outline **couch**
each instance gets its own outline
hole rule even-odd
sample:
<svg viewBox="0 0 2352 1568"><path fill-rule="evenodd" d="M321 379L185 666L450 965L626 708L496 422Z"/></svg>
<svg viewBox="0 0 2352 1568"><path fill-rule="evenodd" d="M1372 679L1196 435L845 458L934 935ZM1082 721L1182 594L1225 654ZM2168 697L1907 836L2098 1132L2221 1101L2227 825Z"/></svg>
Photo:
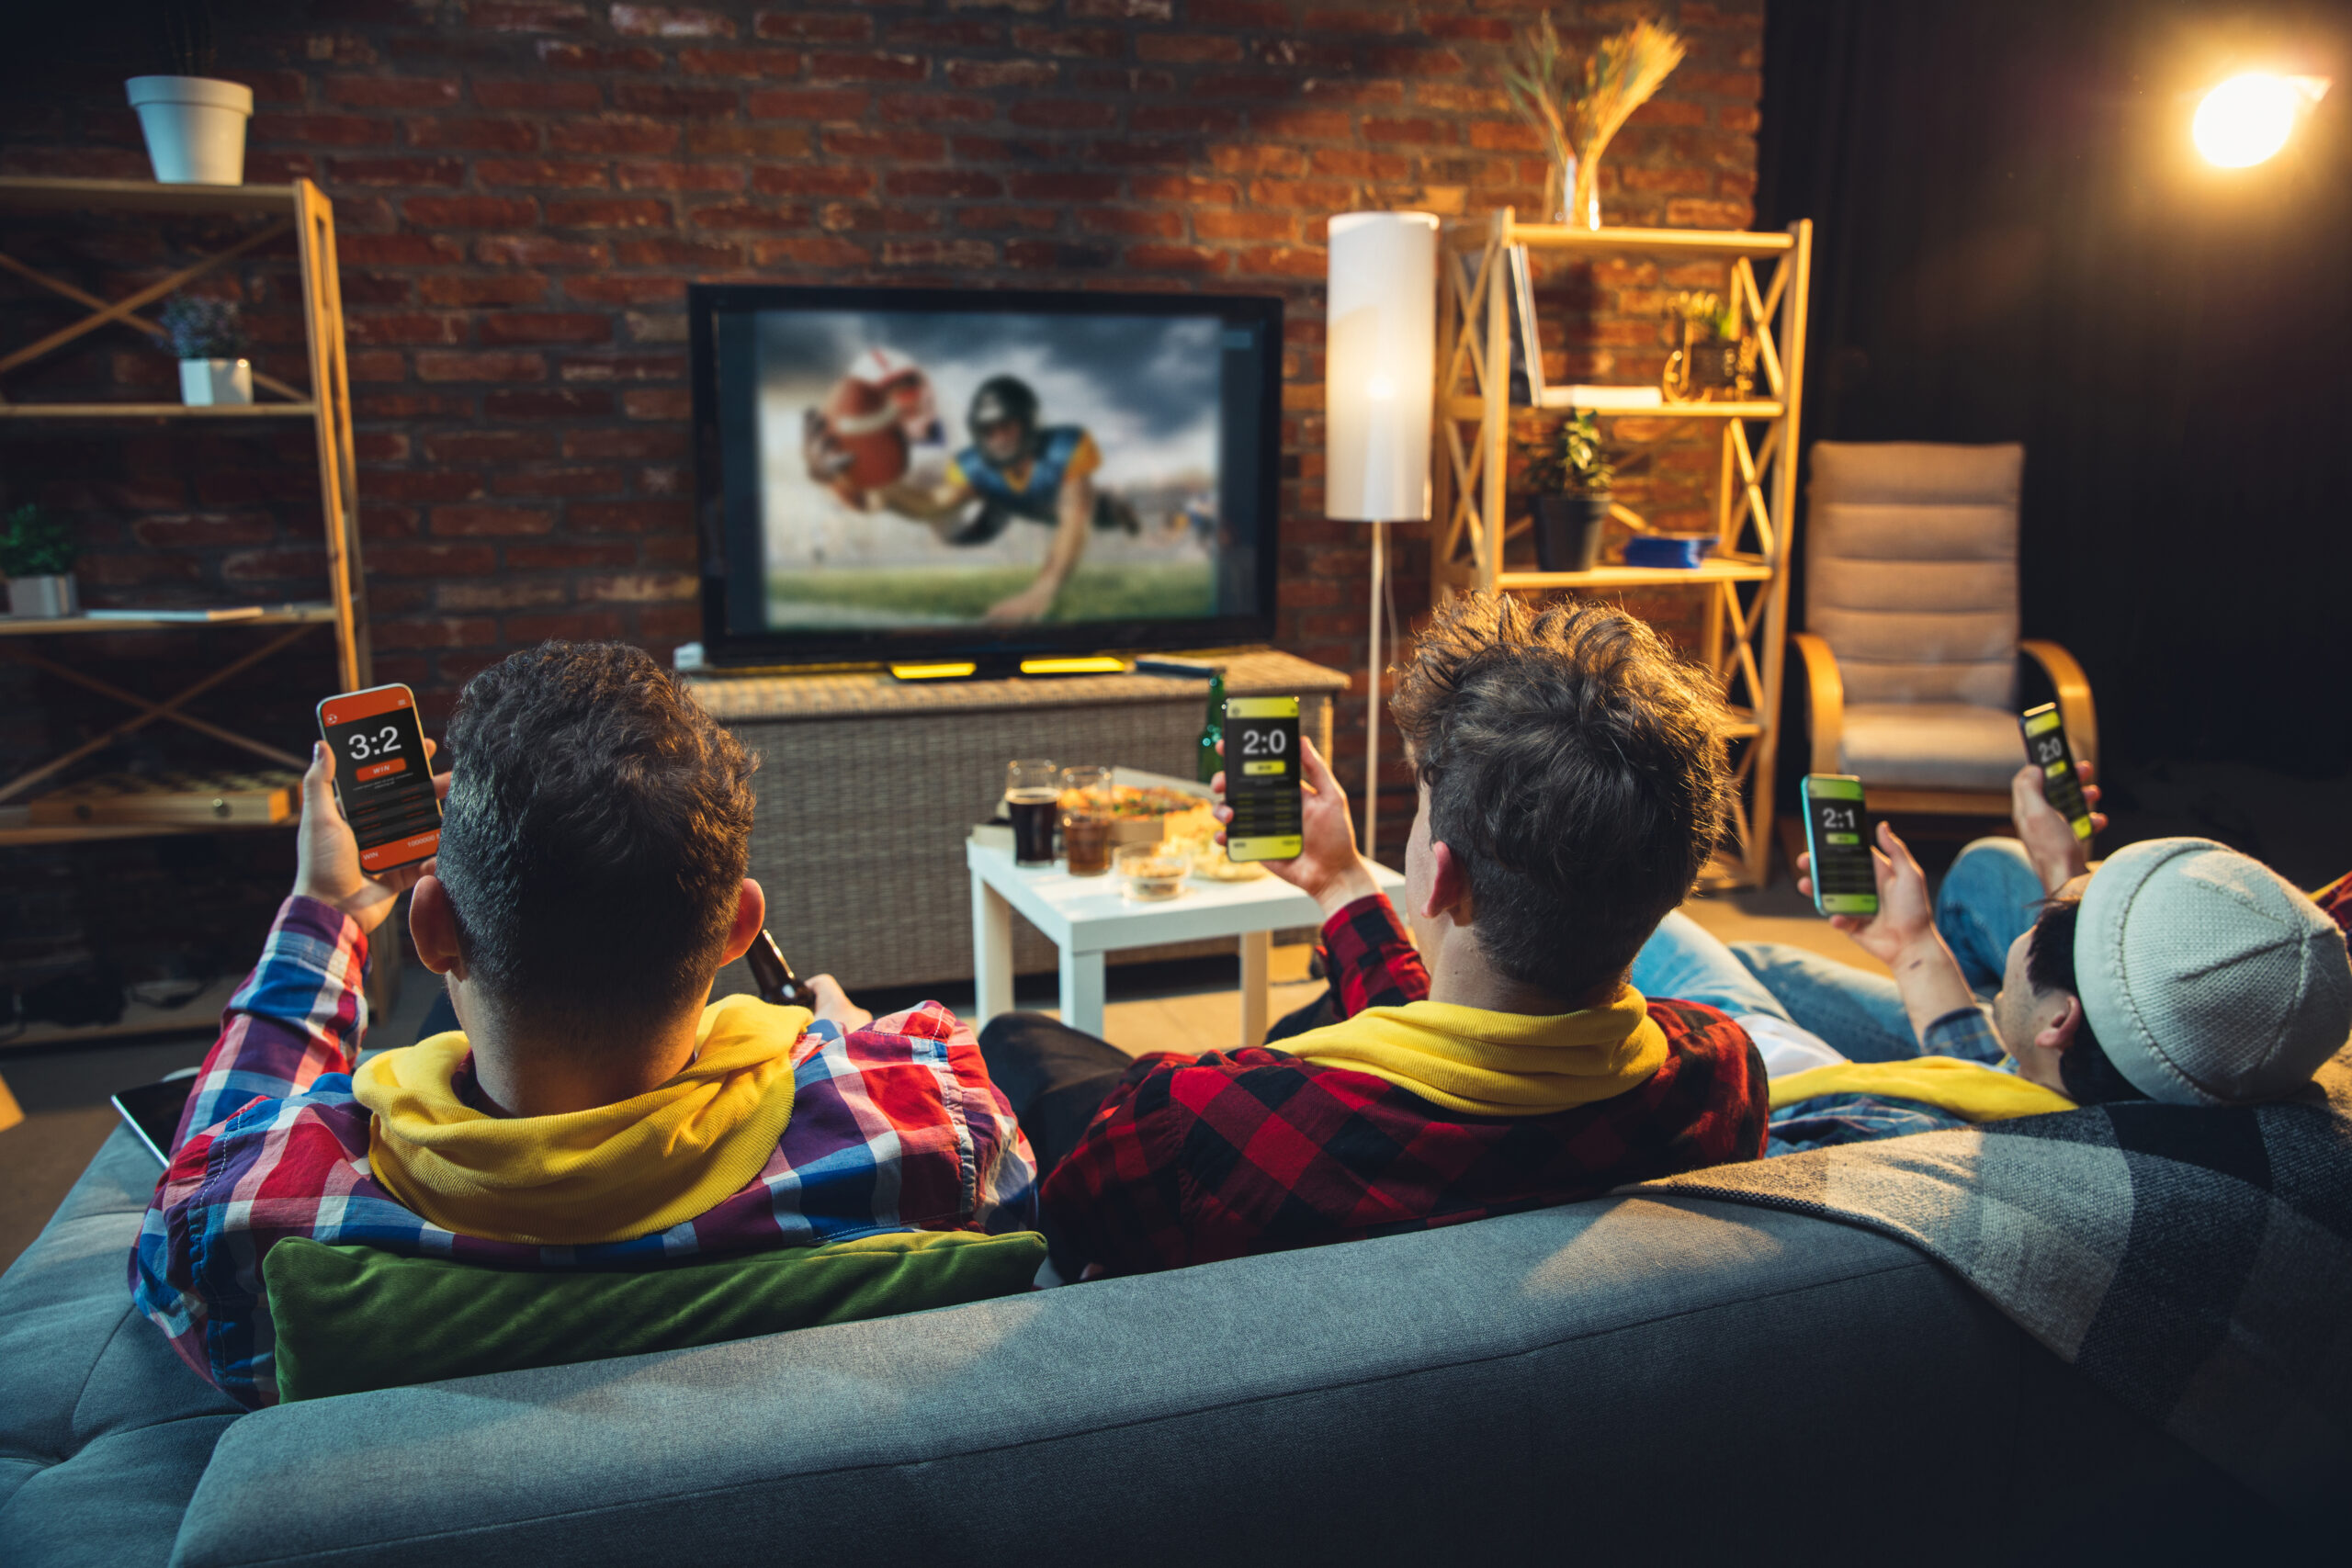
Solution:
<svg viewBox="0 0 2352 1568"><path fill-rule="evenodd" d="M1624 1196L1426 1232L630 1359L530 1371L241 1413L185 1368L126 1299L125 1263L156 1168L119 1130L0 1287L0 1562L10 1564L964 1564L1951 1560L2188 1561L2246 1544L2252 1506L2214 1467L2132 1420L1933 1262L1883 1236L1800 1215L1721 1203Z"/></svg>

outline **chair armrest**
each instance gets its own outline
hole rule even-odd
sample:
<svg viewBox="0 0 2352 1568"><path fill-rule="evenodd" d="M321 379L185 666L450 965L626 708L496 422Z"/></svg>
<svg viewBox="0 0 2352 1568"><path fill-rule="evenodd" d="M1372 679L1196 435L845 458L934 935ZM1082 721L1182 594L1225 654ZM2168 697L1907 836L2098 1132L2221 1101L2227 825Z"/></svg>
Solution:
<svg viewBox="0 0 2352 1568"><path fill-rule="evenodd" d="M1838 773L1838 753L1842 733L1843 687L1835 655L1825 640L1814 633L1793 633L1790 640L1804 667L1807 683L1811 773Z"/></svg>
<svg viewBox="0 0 2352 1568"><path fill-rule="evenodd" d="M2098 764L2098 735L2094 701L2087 678L2079 662L2061 645L2046 639L2025 639L2019 645L2020 653L2033 660L2051 682L2068 738L2077 760L2096 769Z"/></svg>

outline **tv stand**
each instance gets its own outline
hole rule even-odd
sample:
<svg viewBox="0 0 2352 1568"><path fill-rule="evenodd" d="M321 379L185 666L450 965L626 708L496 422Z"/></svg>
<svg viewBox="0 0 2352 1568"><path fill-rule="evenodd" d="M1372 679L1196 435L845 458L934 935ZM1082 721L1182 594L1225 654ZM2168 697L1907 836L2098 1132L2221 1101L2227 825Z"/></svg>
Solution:
<svg viewBox="0 0 2352 1568"><path fill-rule="evenodd" d="M750 870L768 894L771 929L800 973L831 972L851 989L969 981L972 946L963 847L971 826L994 813L1006 762L1019 756L1120 765L1190 778L1209 687L1206 680L1143 673L903 682L880 671L739 676L706 672L686 677L698 700L761 758ZM1183 654L1224 668L1229 695L1299 695L1303 728L1329 755L1332 702L1349 684L1344 673L1267 649ZM1024 921L1015 920L1014 967L1023 974L1055 969L1056 949ZM1231 950L1228 942L1134 951L1128 960ZM740 962L723 969L715 996L755 989Z"/></svg>

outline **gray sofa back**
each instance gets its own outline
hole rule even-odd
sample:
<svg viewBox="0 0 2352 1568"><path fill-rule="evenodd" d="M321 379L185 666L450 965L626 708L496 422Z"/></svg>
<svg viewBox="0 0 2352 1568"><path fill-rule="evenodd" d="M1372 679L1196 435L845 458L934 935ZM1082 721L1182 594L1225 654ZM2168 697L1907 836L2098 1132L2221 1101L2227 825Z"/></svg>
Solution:
<svg viewBox="0 0 2352 1568"><path fill-rule="evenodd" d="M1802 1216L1708 1202L1630 1198L687 1351L286 1405L232 1420L122 1302L123 1262L153 1164L119 1135L0 1289L6 1349L53 1334L52 1366L29 1375L22 1353L0 1364L15 1494L0 1504L0 1552L13 1563L278 1563L709 1564L767 1558L815 1564L1217 1562L1695 1560L1709 1552L1758 1557L1777 1516L1802 1531L1919 1558L2144 1507L2180 1522L2180 1499L2235 1495L2211 1467L2131 1420L1938 1267L1893 1240ZM2077 1454L2061 1488L2016 1461L2021 1445Z"/></svg>

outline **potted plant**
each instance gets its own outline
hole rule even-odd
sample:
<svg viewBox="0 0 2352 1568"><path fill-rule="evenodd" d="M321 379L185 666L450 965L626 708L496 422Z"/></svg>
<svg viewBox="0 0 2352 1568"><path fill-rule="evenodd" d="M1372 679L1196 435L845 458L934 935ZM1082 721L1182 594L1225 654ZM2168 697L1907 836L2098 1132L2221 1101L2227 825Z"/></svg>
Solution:
<svg viewBox="0 0 2352 1568"><path fill-rule="evenodd" d="M188 407L253 403L252 365L235 302L185 294L175 296L157 316L179 361L183 400Z"/></svg>
<svg viewBox="0 0 2352 1568"><path fill-rule="evenodd" d="M1668 316L1678 323L1679 346L1669 355L1661 384L1664 396L1670 401L1709 400L1721 394L1743 401L1753 389L1758 346L1754 336L1742 334L1737 302L1707 290L1677 293L1668 300Z"/></svg>
<svg viewBox="0 0 2352 1568"><path fill-rule="evenodd" d="M215 53L209 0L163 0L163 52L170 74L130 77L125 84L130 102L138 113L157 182L233 186L242 184L247 125L253 112L254 94L249 86L211 77Z"/></svg>
<svg viewBox="0 0 2352 1568"><path fill-rule="evenodd" d="M1577 412L1563 424L1555 447L1538 459L1533 478L1536 484L1534 536L1539 567L1544 571L1588 571L1596 566L1611 512L1615 467L1601 442L1594 412Z"/></svg>
<svg viewBox="0 0 2352 1568"><path fill-rule="evenodd" d="M53 619L79 615L80 605L72 570L78 552L69 526L28 501L8 512L0 526L0 570L8 579L9 613L12 617Z"/></svg>

